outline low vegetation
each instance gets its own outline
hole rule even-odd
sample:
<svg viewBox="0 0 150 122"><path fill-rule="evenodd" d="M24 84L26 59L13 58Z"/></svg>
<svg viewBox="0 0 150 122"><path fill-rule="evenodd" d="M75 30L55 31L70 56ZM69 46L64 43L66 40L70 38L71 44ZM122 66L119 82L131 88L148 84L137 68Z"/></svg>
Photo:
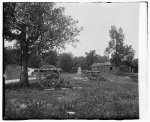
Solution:
<svg viewBox="0 0 150 122"><path fill-rule="evenodd" d="M20 74L21 68L19 65L7 65L6 68L6 72L5 70L6 76L7 74L6 80L9 79L15 79L20 78Z"/></svg>
<svg viewBox="0 0 150 122"><path fill-rule="evenodd" d="M117 76L116 77L116 81L90 81L83 77L79 77L75 74L62 74L62 78L64 82L58 87L54 89L44 90L40 88L38 84L34 81L30 81L31 84L30 87L22 87L18 84L9 84L5 85L5 96L4 103L5 101L4 114L4 120L13 119L138 119L139 117L138 89L138 83L127 80L118 81ZM120 77L124 78L124 76L119 76Z"/></svg>

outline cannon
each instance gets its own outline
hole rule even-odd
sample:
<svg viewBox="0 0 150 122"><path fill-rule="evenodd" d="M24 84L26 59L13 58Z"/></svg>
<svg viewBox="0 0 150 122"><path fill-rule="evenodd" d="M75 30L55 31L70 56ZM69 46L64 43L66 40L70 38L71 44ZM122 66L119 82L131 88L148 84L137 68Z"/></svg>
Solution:
<svg viewBox="0 0 150 122"><path fill-rule="evenodd" d="M37 71L36 76L37 80L39 84L41 87L46 89L48 88L52 88L56 87L59 83L61 79L60 73L63 71L59 68L54 67L56 66L50 65L45 65L43 66L38 70L35 70L36 73Z"/></svg>

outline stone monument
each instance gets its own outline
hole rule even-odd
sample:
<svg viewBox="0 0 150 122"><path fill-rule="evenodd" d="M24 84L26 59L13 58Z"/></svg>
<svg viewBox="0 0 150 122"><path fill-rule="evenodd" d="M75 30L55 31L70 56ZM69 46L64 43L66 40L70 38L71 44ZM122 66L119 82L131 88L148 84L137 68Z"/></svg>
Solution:
<svg viewBox="0 0 150 122"><path fill-rule="evenodd" d="M81 67L78 67L78 71L77 74L81 74Z"/></svg>

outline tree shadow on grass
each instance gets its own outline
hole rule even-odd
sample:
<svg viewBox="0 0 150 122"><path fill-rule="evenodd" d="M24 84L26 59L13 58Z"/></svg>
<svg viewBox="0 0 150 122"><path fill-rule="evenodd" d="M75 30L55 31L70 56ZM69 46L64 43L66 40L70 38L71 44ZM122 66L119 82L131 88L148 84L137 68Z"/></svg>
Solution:
<svg viewBox="0 0 150 122"><path fill-rule="evenodd" d="M20 83L8 83L10 84L5 84L4 87L5 90L13 90L26 89L32 89L43 90L43 88L37 83L32 83L28 86L22 86L22 84Z"/></svg>

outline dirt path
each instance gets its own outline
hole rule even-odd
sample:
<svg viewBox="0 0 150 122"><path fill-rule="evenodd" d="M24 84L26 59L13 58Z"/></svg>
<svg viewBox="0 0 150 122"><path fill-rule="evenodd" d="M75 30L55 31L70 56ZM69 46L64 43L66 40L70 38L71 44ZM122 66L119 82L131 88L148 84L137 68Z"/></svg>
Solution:
<svg viewBox="0 0 150 122"><path fill-rule="evenodd" d="M5 84L18 82L21 80L19 79L14 79L10 80L5 80ZM35 80L37 78L35 77L31 77L33 78L29 78L29 80Z"/></svg>

